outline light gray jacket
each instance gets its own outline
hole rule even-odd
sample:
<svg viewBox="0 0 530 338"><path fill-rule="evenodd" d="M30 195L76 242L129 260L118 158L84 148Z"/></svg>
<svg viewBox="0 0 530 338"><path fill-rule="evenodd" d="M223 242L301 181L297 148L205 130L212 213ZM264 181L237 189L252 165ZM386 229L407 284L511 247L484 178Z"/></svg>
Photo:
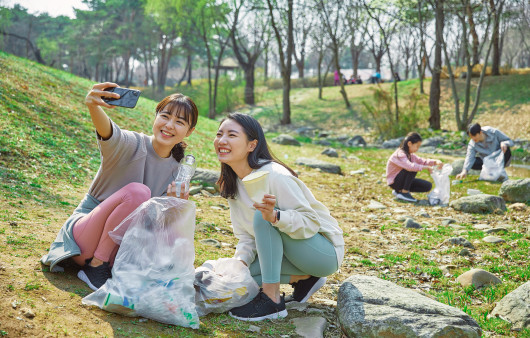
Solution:
<svg viewBox="0 0 530 338"><path fill-rule="evenodd" d="M486 126L481 128L481 130L484 134L485 138L483 142L477 142L470 140L468 145L467 152L463 168L467 171L469 171L473 165L476 157L484 158L485 157L500 149L502 144L506 144L504 145L511 147L515 144L509 137L499 130L488 126Z"/></svg>

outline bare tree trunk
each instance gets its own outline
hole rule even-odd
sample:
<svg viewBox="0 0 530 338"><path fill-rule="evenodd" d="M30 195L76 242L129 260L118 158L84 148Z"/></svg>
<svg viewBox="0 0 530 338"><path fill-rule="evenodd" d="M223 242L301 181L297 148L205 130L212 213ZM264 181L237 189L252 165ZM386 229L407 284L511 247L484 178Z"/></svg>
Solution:
<svg viewBox="0 0 530 338"><path fill-rule="evenodd" d="M476 31L475 25L473 17L473 9L470 2L467 2L466 10L469 26L469 30L472 37L473 42L472 45L472 67L478 64L479 62L479 39L478 35Z"/></svg>
<svg viewBox="0 0 530 338"><path fill-rule="evenodd" d="M442 66L442 49L443 39L444 17L444 0L436 0L435 5L435 23L436 27L435 32L436 37L435 42L435 48L434 63L429 99L430 113L429 122L431 129L440 130L440 109L439 104L441 91L440 86L440 78Z"/></svg>
<svg viewBox="0 0 530 338"><path fill-rule="evenodd" d="M500 23L501 17L504 1L500 0L499 9L497 10L494 0L489 0L490 11L493 13L494 21L494 27L492 36L493 44L492 67L492 75L496 76L500 75L501 48L500 37L499 39L500 33Z"/></svg>

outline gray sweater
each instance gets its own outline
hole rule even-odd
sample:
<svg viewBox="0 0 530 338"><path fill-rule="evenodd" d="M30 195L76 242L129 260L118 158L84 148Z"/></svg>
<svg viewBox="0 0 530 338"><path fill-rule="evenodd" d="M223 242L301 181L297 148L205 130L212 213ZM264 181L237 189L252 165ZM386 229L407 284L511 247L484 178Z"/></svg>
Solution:
<svg viewBox="0 0 530 338"><path fill-rule="evenodd" d="M142 183L151 189L151 197L166 195L167 186L173 179L179 166L178 162L171 156L167 158L161 158L154 150L152 143L152 136L121 129L112 121L112 136L105 141L98 137L98 143L101 155L101 165L92 183L88 193L64 224L60 230L48 253L41 258L41 262L46 265L50 265L50 271L54 271L54 266L61 261L80 254L80 250L73 237L73 226L81 218L89 213L98 205L127 184L134 182Z"/></svg>
<svg viewBox="0 0 530 338"><path fill-rule="evenodd" d="M514 144L512 140L509 137L499 130L488 126L481 127L481 129L485 136L484 141L475 143L477 142L470 140L468 145L467 152L463 168L467 171L469 171L473 165L476 157L484 158L497 150L501 149L501 144L505 144L507 146L512 147Z"/></svg>

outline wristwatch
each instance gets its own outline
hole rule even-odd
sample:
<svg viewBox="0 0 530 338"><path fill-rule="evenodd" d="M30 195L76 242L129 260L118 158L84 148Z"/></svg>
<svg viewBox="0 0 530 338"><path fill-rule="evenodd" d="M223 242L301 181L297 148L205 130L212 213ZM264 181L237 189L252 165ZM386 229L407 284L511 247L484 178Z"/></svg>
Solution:
<svg viewBox="0 0 530 338"><path fill-rule="evenodd" d="M276 224L280 219L280 210L277 210L276 215Z"/></svg>

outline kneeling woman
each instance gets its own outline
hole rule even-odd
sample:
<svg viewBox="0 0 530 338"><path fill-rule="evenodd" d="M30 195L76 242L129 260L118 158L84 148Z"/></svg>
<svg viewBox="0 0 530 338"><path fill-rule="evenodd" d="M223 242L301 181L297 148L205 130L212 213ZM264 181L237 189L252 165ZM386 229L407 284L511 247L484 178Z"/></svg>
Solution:
<svg viewBox="0 0 530 338"><path fill-rule="evenodd" d="M421 136L415 132L411 132L405 137L400 146L391 156L387 162L386 173L388 185L393 189L393 193L397 199L413 202L418 201L409 192L429 192L433 186L430 182L420 179L415 178L418 172L425 169L432 171L434 166L438 166L440 170L443 165L441 161L437 160L421 158L413 154L420 148L422 141Z"/></svg>
<svg viewBox="0 0 530 338"><path fill-rule="evenodd" d="M285 306L286 301L304 302L324 284L327 276L337 271L344 257L344 242L341 229L326 207L315 199L312 193L290 168L272 156L260 125L255 119L247 115L237 113L229 115L220 125L214 144L218 158L221 163L221 175L219 181L222 196L229 199L231 218L235 236L239 239L234 257L240 260L249 267L251 274L262 289L255 299L245 305L231 310L230 315L240 320L255 321L264 319L285 317L287 313ZM269 194L265 194L262 203L253 203L241 182L244 177L255 171L265 171L269 173ZM280 295L280 284L291 284L294 288L293 294L286 299Z"/></svg>

